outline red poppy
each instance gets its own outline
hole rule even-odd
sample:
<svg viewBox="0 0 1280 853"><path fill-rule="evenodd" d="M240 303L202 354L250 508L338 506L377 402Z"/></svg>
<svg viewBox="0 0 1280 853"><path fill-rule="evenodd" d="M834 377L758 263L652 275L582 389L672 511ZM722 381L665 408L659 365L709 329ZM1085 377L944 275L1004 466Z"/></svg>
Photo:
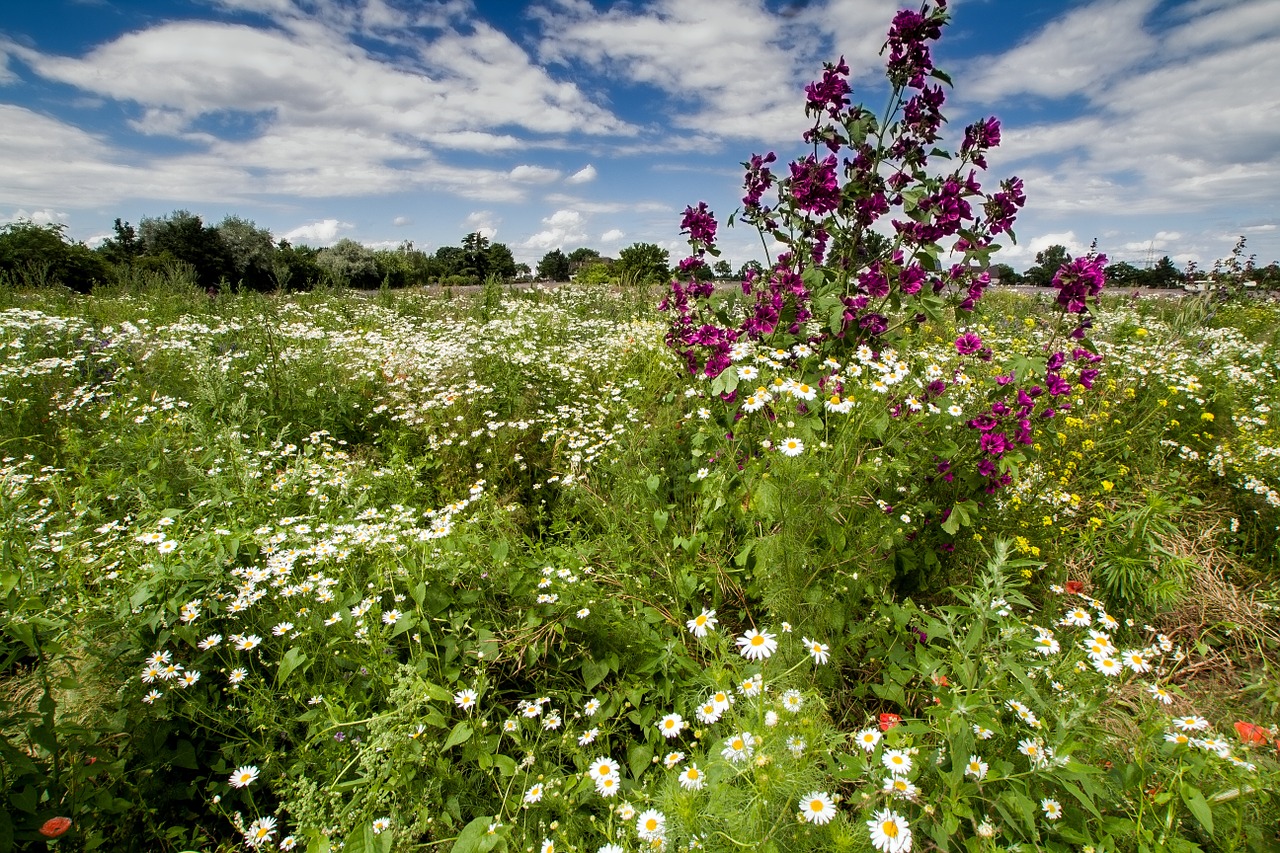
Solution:
<svg viewBox="0 0 1280 853"><path fill-rule="evenodd" d="M1067 580L1064 586L1066 594L1078 594L1082 592L1084 588L1083 581Z"/></svg>
<svg viewBox="0 0 1280 853"><path fill-rule="evenodd" d="M879 726L882 731L887 731L901 723L901 717L893 713L882 713L879 717Z"/></svg>
<svg viewBox="0 0 1280 853"><path fill-rule="evenodd" d="M48 838L55 838L64 834L70 827L72 822L70 818L63 816L59 816L48 819L38 830L40 834Z"/></svg>
<svg viewBox="0 0 1280 853"><path fill-rule="evenodd" d="M1241 721L1237 721L1234 725L1234 727L1241 739L1246 744L1265 744L1271 737L1272 732L1255 724Z"/></svg>
<svg viewBox="0 0 1280 853"><path fill-rule="evenodd" d="M938 674L936 673L931 676L932 683L937 686L948 687L949 683L948 677L944 674Z"/></svg>

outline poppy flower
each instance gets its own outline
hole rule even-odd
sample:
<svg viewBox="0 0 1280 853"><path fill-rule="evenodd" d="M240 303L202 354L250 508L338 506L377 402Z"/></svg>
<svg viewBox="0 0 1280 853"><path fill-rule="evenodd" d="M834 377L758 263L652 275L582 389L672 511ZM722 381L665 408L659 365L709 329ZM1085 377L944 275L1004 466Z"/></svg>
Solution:
<svg viewBox="0 0 1280 853"><path fill-rule="evenodd" d="M901 723L901 717L893 713L882 713L879 717L879 726L882 731L887 731Z"/></svg>
<svg viewBox="0 0 1280 853"><path fill-rule="evenodd" d="M72 822L70 818L63 816L57 816L47 820L38 830L41 835L48 838L56 838L64 834L71 826Z"/></svg>
<svg viewBox="0 0 1280 853"><path fill-rule="evenodd" d="M1065 592L1068 594L1078 594L1082 592L1085 586L1082 581L1069 580L1064 583Z"/></svg>
<svg viewBox="0 0 1280 853"><path fill-rule="evenodd" d="M1237 721L1234 725L1234 727L1241 739L1246 744L1264 744L1270 739L1271 735L1270 731L1255 724L1241 721Z"/></svg>

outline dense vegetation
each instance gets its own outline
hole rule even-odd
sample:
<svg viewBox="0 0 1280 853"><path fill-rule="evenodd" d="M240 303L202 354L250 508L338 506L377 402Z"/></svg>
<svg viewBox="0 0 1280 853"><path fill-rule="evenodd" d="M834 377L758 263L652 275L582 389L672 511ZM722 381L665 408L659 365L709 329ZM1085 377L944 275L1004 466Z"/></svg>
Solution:
<svg viewBox="0 0 1280 853"><path fill-rule="evenodd" d="M660 813L669 843L717 849L866 849L872 813L894 807L921 847L948 839L952 850L1024 842L1064 849L1258 849L1276 841L1277 587L1276 315L1270 307L1115 301L1097 316L1103 367L1092 394L1036 446L1013 491L964 526L928 566L911 554L928 516L893 426L869 440L856 409L792 454L786 413L756 427L775 444L734 502L705 454L703 383L684 380L648 307L596 290L489 292L449 302L411 292L371 300L337 294L209 297L191 281L186 289L83 298L42 291L6 294L3 312L3 711L3 834L28 845L49 818L70 817L62 848L227 849L256 836L281 846L411 849L456 838L459 849L634 847L637 813ZM990 296L970 327L1001 356L1048 335L1044 303ZM938 347L905 358L908 384L957 359L954 327L931 326ZM1089 661L1093 621L1133 661L1114 675ZM744 657L754 635L771 654ZM883 761L908 761L908 775L891 774ZM602 793L600 772L615 779L618 794Z"/></svg>

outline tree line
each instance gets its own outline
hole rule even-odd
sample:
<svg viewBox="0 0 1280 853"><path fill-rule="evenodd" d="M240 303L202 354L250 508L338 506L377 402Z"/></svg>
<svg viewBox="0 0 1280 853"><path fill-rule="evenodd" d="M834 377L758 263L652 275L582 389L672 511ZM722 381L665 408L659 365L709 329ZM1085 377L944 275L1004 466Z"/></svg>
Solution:
<svg viewBox="0 0 1280 853"><path fill-rule="evenodd" d="M1280 263L1273 262L1266 266L1258 266L1255 256L1244 256L1245 239L1241 237L1228 258L1218 261L1208 270L1200 269L1193 261L1183 270L1167 255L1140 267L1125 261L1114 262L1105 267L1107 286L1114 288L1181 288L1203 280L1220 281L1251 281L1261 289L1280 289ZM1002 284L1023 284L1046 287L1051 285L1055 273L1063 264L1071 261L1072 257L1064 246L1053 245L1036 254L1036 263L1020 274L1007 264L994 264L990 272Z"/></svg>
<svg viewBox="0 0 1280 853"><path fill-rule="evenodd" d="M116 218L112 236L93 248L67 237L64 225L18 221L0 227L0 284L60 284L83 293L97 286L142 280L151 275L179 276L209 290L241 289L263 291L308 289L323 284L365 289L480 284L492 278L504 281L535 278L556 281L663 283L671 273L669 253L655 244L637 243L623 249L615 260L585 246L567 253L558 248L547 252L534 268L516 261L509 247L475 232L466 235L459 246L443 246L430 253L417 248L408 240L393 249L372 249L346 237L322 249L275 239L268 230L238 216L228 216L213 226L185 209L160 217L144 217L137 226Z"/></svg>

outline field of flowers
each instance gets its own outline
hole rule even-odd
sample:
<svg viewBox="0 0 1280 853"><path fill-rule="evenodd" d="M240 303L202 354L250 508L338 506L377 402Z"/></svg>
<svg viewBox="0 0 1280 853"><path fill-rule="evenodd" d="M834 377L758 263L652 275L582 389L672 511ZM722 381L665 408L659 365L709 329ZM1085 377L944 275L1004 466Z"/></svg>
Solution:
<svg viewBox="0 0 1280 853"><path fill-rule="evenodd" d="M732 434L715 418L710 380L691 377L663 341L667 326L646 300L587 290L500 292L450 301L424 295L219 296L175 289L132 295L6 294L0 316L0 619L1 847L124 850L606 850L1230 850L1276 846L1280 704L1276 570L1280 490L1275 309L1192 302L1109 303L1094 316L1098 374L1058 398L1064 411L1038 432L1009 487L943 518L939 477L921 476L911 446L961 443L984 384L1051 339L1050 301L990 293L965 327L929 322L917 352L861 351L847 364L810 365L810 353L739 347L732 370L757 390L741 397ZM924 389L945 374L955 391L934 405ZM965 353L970 334L991 352Z"/></svg>

